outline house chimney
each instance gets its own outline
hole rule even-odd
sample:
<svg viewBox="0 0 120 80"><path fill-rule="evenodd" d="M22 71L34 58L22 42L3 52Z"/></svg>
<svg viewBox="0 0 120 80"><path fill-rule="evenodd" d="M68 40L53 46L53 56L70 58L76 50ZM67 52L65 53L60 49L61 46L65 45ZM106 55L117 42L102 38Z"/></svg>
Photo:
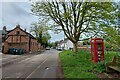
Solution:
<svg viewBox="0 0 120 80"><path fill-rule="evenodd" d="M3 31L7 32L7 29L5 25L3 28Z"/></svg>
<svg viewBox="0 0 120 80"><path fill-rule="evenodd" d="M20 28L20 25L18 24L15 26Z"/></svg>
<svg viewBox="0 0 120 80"><path fill-rule="evenodd" d="M26 33L26 28L24 30Z"/></svg>

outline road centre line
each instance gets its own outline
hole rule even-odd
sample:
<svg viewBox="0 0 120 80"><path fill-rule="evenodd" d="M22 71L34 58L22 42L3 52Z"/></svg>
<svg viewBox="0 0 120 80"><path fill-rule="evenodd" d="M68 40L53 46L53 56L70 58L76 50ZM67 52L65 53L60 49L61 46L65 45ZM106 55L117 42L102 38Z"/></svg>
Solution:
<svg viewBox="0 0 120 80"><path fill-rule="evenodd" d="M36 70L40 68L42 64L44 64L47 60L49 58L46 58L35 70L24 80L28 80L26 79L29 78Z"/></svg>

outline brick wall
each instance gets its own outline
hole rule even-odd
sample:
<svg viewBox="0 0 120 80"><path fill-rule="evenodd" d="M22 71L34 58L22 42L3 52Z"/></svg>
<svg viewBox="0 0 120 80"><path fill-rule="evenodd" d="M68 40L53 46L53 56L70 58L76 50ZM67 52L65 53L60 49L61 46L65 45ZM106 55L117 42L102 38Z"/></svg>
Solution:
<svg viewBox="0 0 120 80"><path fill-rule="evenodd" d="M31 39L31 44L30 48L32 52L38 51L38 45L39 47L37 40L35 39Z"/></svg>
<svg viewBox="0 0 120 80"><path fill-rule="evenodd" d="M8 53L9 45L7 42L4 42L3 51L3 53Z"/></svg>
<svg viewBox="0 0 120 80"><path fill-rule="evenodd" d="M38 50L40 46L38 44L37 40L34 38L29 37L30 34L26 32L19 27L14 28L12 31L11 29L11 33L10 31L6 36L6 39L4 45L5 49L4 47L4 53L6 53L7 52L9 48L21 48L26 50L26 52L29 52L29 50L34 51L32 52L38 51Z"/></svg>

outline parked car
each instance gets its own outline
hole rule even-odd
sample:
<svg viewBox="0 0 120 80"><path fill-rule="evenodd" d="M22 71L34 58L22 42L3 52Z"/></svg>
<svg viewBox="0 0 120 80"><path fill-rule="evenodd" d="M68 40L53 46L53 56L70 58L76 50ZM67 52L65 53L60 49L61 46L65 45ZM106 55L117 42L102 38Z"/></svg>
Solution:
<svg viewBox="0 0 120 80"><path fill-rule="evenodd" d="M57 47L58 52L59 51L62 51L64 49L61 47Z"/></svg>
<svg viewBox="0 0 120 80"><path fill-rule="evenodd" d="M20 55L25 53L25 50L20 48L16 49L16 50L15 54Z"/></svg>
<svg viewBox="0 0 120 80"><path fill-rule="evenodd" d="M16 53L16 49L14 48L9 48L8 53L11 54L15 54Z"/></svg>
<svg viewBox="0 0 120 80"><path fill-rule="evenodd" d="M18 54L24 54L25 52L25 50L23 49L19 49Z"/></svg>
<svg viewBox="0 0 120 80"><path fill-rule="evenodd" d="M9 48L8 53L11 54L12 54L12 52L13 48Z"/></svg>
<svg viewBox="0 0 120 80"><path fill-rule="evenodd" d="M13 54L20 55L25 53L25 50L20 48L9 48L8 52L9 54Z"/></svg>
<svg viewBox="0 0 120 80"><path fill-rule="evenodd" d="M19 51L20 50L15 48L15 53L13 53L17 55Z"/></svg>
<svg viewBox="0 0 120 80"><path fill-rule="evenodd" d="M50 47L46 47L46 50L50 50Z"/></svg>

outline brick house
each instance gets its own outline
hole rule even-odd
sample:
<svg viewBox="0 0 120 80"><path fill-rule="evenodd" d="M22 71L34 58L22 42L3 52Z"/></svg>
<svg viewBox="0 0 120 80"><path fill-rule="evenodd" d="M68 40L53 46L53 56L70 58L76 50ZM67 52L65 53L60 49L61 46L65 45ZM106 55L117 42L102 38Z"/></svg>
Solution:
<svg viewBox="0 0 120 80"><path fill-rule="evenodd" d="M23 30L20 26L21 25L17 25L14 29L10 30L11 31L3 30L7 32L4 37L4 38L3 53L7 53L10 47L11 48L20 48L25 49L27 53L30 51L35 52L39 50L40 48L40 44L36 41L38 40L29 33L25 31L27 30Z"/></svg>

